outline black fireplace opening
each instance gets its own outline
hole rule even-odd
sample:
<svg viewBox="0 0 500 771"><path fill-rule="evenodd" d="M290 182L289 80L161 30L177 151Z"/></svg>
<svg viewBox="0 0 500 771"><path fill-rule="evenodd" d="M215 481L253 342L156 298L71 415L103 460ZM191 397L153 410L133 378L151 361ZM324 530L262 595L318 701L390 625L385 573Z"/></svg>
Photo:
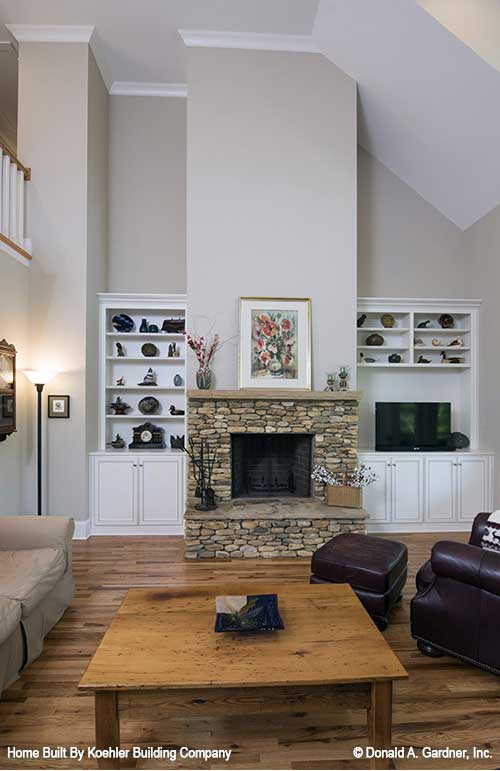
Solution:
<svg viewBox="0 0 500 771"><path fill-rule="evenodd" d="M309 497L311 493L311 482L313 434L232 434L232 498L251 497L275 497L280 496Z"/></svg>

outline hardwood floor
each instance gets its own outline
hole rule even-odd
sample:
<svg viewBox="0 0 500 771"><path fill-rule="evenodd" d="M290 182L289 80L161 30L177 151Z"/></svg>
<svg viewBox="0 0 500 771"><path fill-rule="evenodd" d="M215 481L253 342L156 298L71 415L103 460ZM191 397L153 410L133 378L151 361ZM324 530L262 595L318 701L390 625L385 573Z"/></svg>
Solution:
<svg viewBox="0 0 500 771"><path fill-rule="evenodd" d="M16 760L7 758L7 746L27 749L76 745L83 748L94 743L93 698L77 691L77 685L106 628L129 587L200 583L236 578L307 582L309 575L309 560L265 560L185 562L182 556L182 538L167 537L130 538L96 537L74 544L74 569L77 585L76 597L60 623L47 637L43 653L3 695L0 705L0 767L9 769L34 768L96 768L95 761L86 758L80 763L65 759ZM461 534L424 534L396 537L409 545L410 573L403 602L395 610L385 636L410 674L409 680L394 684L394 745L399 746L442 748L468 749L469 760L425 759L396 759L393 766L398 769L477 768L492 769L500 767L500 678L451 658L430 659L419 654L409 632L409 601L414 592L414 573L428 556L432 543L440 539L465 540ZM339 709L327 713L295 712L278 724L265 715L250 719L237 716L206 718L181 717L165 722L160 714L133 715L122 721L122 746L154 744L173 747L233 749L230 762L194 760L160 761L152 759L126 760L123 768L333 769L338 768L367 768L367 760L353 760L352 747L366 743L366 712L353 710L344 713ZM491 751L491 760L473 759L472 746Z"/></svg>

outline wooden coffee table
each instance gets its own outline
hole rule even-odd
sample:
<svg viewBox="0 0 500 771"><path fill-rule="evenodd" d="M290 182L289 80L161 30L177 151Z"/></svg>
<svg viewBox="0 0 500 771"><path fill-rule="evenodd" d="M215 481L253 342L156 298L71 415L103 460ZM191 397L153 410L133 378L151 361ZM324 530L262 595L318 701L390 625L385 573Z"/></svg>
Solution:
<svg viewBox="0 0 500 771"><path fill-rule="evenodd" d="M340 704L347 709L368 708L368 745L387 749L391 744L393 680L407 678L407 673L348 585L267 584L259 581L226 585L217 584L180 588L130 589L106 633L80 683L80 688L95 691L96 746L101 749L120 746L120 711L127 706L158 709L159 714L185 715L256 714L268 712L278 721L280 711L290 711L291 705L309 704L317 699L323 709ZM250 634L214 633L215 595L220 594L251 594L276 592L285 627L284 631ZM100 768L119 768L118 759L100 761ZM372 761L375 768L386 768L388 762Z"/></svg>

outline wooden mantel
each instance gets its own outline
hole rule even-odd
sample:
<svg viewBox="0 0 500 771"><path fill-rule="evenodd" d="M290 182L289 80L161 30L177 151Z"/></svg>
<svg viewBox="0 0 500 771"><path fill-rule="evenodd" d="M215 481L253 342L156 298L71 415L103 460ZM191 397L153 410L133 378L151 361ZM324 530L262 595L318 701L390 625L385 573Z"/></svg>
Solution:
<svg viewBox="0 0 500 771"><path fill-rule="evenodd" d="M187 391L188 400L206 401L211 400L254 400L307 401L360 401L363 393L359 391L322 391L286 389L247 389L225 390L204 390L192 389Z"/></svg>

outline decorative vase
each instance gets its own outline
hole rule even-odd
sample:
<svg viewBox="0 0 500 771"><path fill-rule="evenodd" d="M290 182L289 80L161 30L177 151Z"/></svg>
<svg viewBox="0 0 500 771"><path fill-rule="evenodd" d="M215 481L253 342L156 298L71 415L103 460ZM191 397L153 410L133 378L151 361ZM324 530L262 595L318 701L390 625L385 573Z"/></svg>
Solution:
<svg viewBox="0 0 500 771"><path fill-rule="evenodd" d="M212 386L212 373L209 367L199 368L196 374L196 380L197 388L201 390L210 390Z"/></svg>
<svg viewBox="0 0 500 771"><path fill-rule="evenodd" d="M143 318L140 327L139 332L142 333L147 333L149 330L149 326L146 318Z"/></svg>

